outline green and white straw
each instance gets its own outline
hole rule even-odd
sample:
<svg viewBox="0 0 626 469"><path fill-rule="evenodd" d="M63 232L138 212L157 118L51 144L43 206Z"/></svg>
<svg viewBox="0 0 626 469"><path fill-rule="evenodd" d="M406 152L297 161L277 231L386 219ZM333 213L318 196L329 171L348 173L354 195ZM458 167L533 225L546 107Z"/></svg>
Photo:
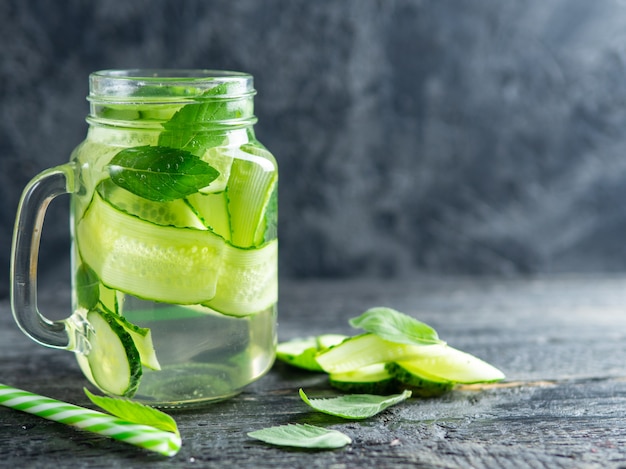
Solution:
<svg viewBox="0 0 626 469"><path fill-rule="evenodd" d="M137 446L168 456L176 455L181 446L181 440L179 435L152 427L129 422L110 415L42 396L5 385L0 383L0 405L35 415L53 421L62 423Z"/></svg>

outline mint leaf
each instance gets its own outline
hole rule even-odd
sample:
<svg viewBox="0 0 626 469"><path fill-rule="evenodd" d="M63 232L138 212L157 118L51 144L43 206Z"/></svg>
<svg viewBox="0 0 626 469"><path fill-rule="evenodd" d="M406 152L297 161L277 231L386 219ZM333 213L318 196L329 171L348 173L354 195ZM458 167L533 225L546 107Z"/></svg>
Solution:
<svg viewBox="0 0 626 469"><path fill-rule="evenodd" d="M117 417L130 422L149 426L179 435L179 432L175 420L167 414L156 409L128 399L120 398L114 398L95 395L85 388L84 391L92 403Z"/></svg>
<svg viewBox="0 0 626 469"><path fill-rule="evenodd" d="M99 299L99 280L97 275L89 266L84 263L81 263L76 272L75 276L77 300L79 305L89 310L97 306Z"/></svg>
<svg viewBox="0 0 626 469"><path fill-rule="evenodd" d="M169 121L163 124L164 130L159 136L158 145L167 147L184 149L199 156L207 148L221 145L224 141L225 137L222 132L209 132L201 126L206 123L242 117L243 112L230 109L228 100L218 98L217 96L228 94L227 85L223 83L207 91L200 97L207 99L202 102L187 104L175 113Z"/></svg>
<svg viewBox="0 0 626 469"><path fill-rule="evenodd" d="M157 146L139 146L125 149L116 154L109 163L108 170L112 181L117 185L141 197L158 202L166 202L182 198L196 192L200 189L207 186L218 177L219 172L196 156L184 150Z"/></svg>
<svg viewBox="0 0 626 469"><path fill-rule="evenodd" d="M387 396L382 396L366 394L354 394L342 396L334 398L318 399L309 399L301 388L299 391L300 396L305 403L316 410L331 415L348 419L363 419L371 417L379 413L389 407L405 400L411 396L411 391L405 390L402 394Z"/></svg>
<svg viewBox="0 0 626 469"><path fill-rule="evenodd" d="M349 322L352 327L364 329L367 332L373 333L381 338L391 342L414 345L422 345L443 343L443 341L439 340L437 332L431 327L405 314L390 308L384 307L376 307L368 310L358 317L351 319Z"/></svg>
<svg viewBox="0 0 626 469"><path fill-rule="evenodd" d="M352 441L348 436L338 431L319 427L307 424L290 424L279 426L271 427L247 433L248 436L274 445L296 447L326 449L332 449L339 448L351 443Z"/></svg>

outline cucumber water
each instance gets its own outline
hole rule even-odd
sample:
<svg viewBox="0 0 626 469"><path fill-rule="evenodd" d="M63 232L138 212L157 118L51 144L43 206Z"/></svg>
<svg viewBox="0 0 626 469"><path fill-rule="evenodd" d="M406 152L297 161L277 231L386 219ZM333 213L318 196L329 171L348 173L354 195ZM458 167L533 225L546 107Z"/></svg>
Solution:
<svg viewBox="0 0 626 469"><path fill-rule="evenodd" d="M122 80L124 86L100 86L93 97L88 137L72 154L81 187L72 200L74 308L87 328L81 333L87 341L77 359L89 381L106 393L135 398L149 404L164 406L190 405L223 399L240 392L245 386L265 373L273 364L276 341L277 264L276 213L277 170L274 156L255 139L253 127L251 76L219 74L217 78L190 77L182 78L107 76L99 79L114 82ZM105 95L111 93L132 92L132 97Z"/></svg>

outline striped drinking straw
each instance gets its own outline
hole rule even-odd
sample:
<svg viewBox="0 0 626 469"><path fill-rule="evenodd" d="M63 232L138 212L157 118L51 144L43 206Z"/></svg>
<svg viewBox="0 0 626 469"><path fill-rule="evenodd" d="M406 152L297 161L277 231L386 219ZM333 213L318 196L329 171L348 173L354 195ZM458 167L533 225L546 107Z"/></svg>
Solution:
<svg viewBox="0 0 626 469"><path fill-rule="evenodd" d="M137 446L168 456L174 456L179 450L181 446L180 436L174 433L163 431L149 426L132 423L113 416L49 398L8 386L0 383L0 405L35 415L53 421L62 423Z"/></svg>

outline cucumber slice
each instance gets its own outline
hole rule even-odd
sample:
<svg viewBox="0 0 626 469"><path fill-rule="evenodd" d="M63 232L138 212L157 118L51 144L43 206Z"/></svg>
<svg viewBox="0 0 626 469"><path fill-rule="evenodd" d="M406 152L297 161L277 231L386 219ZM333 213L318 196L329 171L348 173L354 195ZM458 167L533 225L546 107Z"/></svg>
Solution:
<svg viewBox="0 0 626 469"><path fill-rule="evenodd" d="M276 348L276 358L293 366L312 371L323 371L316 360L316 355L320 352L340 343L347 338L347 336L336 334L326 334L315 337L296 338L285 342L279 343Z"/></svg>
<svg viewBox="0 0 626 469"><path fill-rule="evenodd" d="M275 240L258 249L246 250L229 247L224 252L215 295L209 302L203 302L204 305L225 315L240 316L252 315L265 310L277 302L278 294L278 244Z"/></svg>
<svg viewBox="0 0 626 469"><path fill-rule="evenodd" d="M142 372L142 368L139 353L130 334L119 323L114 315L105 311L95 309L87 312L87 320L91 326L92 330L88 337L90 350L86 357L90 372L88 376L97 387L108 394L127 397L132 397L138 388Z"/></svg>
<svg viewBox="0 0 626 469"><path fill-rule="evenodd" d="M316 337L308 337L304 338L299 338L284 342L279 343L276 348L276 357L277 359L293 366L311 371L323 371L315 359L318 352L318 345Z"/></svg>
<svg viewBox="0 0 626 469"><path fill-rule="evenodd" d="M325 371L330 374L342 373L357 370L366 366L381 363L385 363L415 357L421 349L432 347L432 345L422 346L396 343L385 340L372 333L367 333L352 337L318 355L316 360Z"/></svg>
<svg viewBox="0 0 626 469"><path fill-rule="evenodd" d="M100 283L99 294L100 292L99 302L101 307L106 310L117 315L123 315L124 293L107 287L101 284Z"/></svg>
<svg viewBox="0 0 626 469"><path fill-rule="evenodd" d="M168 202L155 202L136 195L118 186L110 179L106 179L99 184L97 189L102 198L117 209L152 223L159 225L181 227L190 227L200 229L206 229L203 223L183 199L179 199Z"/></svg>
<svg viewBox="0 0 626 469"><path fill-rule="evenodd" d="M277 185L274 186L265 210L265 214L257 228L255 235L255 239L262 243L267 242L277 238L278 222L277 218L278 216L278 194Z"/></svg>
<svg viewBox="0 0 626 469"><path fill-rule="evenodd" d="M410 367L415 374L431 378L435 381L447 381L466 384L481 382L490 382L502 380L505 376L500 370L474 356L451 347L445 344L425 345L417 345L403 344L387 341L369 332L349 339L334 347L318 355L316 359L318 363L326 372L333 374L356 370L365 366L381 363L397 362L405 368Z"/></svg>
<svg viewBox="0 0 626 469"><path fill-rule="evenodd" d="M396 385L394 377L384 364L380 363L364 367L356 370L343 373L329 374L329 381L330 385L344 392L370 394L387 394L396 390Z"/></svg>
<svg viewBox="0 0 626 469"><path fill-rule="evenodd" d="M422 376L429 380L447 381L455 383L468 384L501 381L506 377L500 370L480 359L470 354L446 345L425 346L422 354L408 360L397 361L397 365L417 376Z"/></svg>
<svg viewBox="0 0 626 469"><path fill-rule="evenodd" d="M182 106L178 104L152 104L143 105L134 103L132 111L128 109L129 105L121 105L109 104L102 108L99 112L106 119L123 121L134 120L148 121L152 120L161 121L168 121Z"/></svg>
<svg viewBox="0 0 626 469"><path fill-rule="evenodd" d="M95 193L91 204L77 226L77 243L82 260L92 268L103 284L110 288L145 299L176 304L203 304L222 313L237 316L249 315L266 309L275 303L278 295L277 278L277 240L273 241L258 249L239 249L227 244L222 238L208 230L156 225L117 209Z"/></svg>
<svg viewBox="0 0 626 469"><path fill-rule="evenodd" d="M131 337L140 357L141 364L153 370L160 370L161 368L157 358L152 339L151 330L148 328L143 328L131 323L125 318L123 316L115 315L113 316L117 321L128 333Z"/></svg>
<svg viewBox="0 0 626 469"><path fill-rule="evenodd" d="M323 334L316 337L317 347L320 352L328 349L334 346L338 345L350 337L342 334Z"/></svg>
<svg viewBox="0 0 626 469"><path fill-rule="evenodd" d="M187 197L187 202L198 218L202 222L205 227L230 242L230 221L227 206L227 199L225 191L216 193L199 193L193 194Z"/></svg>
<svg viewBox="0 0 626 469"><path fill-rule="evenodd" d="M77 227L77 240L81 258L91 267L106 286L146 299L184 304L195 304L214 298L222 254L226 245L222 239L209 231L156 225L116 209L95 192L91 205Z"/></svg>
<svg viewBox="0 0 626 469"><path fill-rule="evenodd" d="M400 362L398 363L389 363L384 366L389 374L399 382L407 386L413 393L413 395L423 397L434 397L442 395L453 388L455 383L430 375L423 371L412 367L410 362Z"/></svg>
<svg viewBox="0 0 626 469"><path fill-rule="evenodd" d="M227 185L228 207L230 218L231 240L234 245L241 247L257 246L265 240L265 229L258 228L265 225L265 214L273 193L277 180L276 165L273 156L264 148L248 144L241 147L232 163L229 180Z"/></svg>
<svg viewBox="0 0 626 469"><path fill-rule="evenodd" d="M226 188L235 154L234 150L232 148L224 147L212 147L207 149L201 159L217 170L220 174L216 179L212 181L210 185L204 188L200 189L200 193L210 193L223 192Z"/></svg>

